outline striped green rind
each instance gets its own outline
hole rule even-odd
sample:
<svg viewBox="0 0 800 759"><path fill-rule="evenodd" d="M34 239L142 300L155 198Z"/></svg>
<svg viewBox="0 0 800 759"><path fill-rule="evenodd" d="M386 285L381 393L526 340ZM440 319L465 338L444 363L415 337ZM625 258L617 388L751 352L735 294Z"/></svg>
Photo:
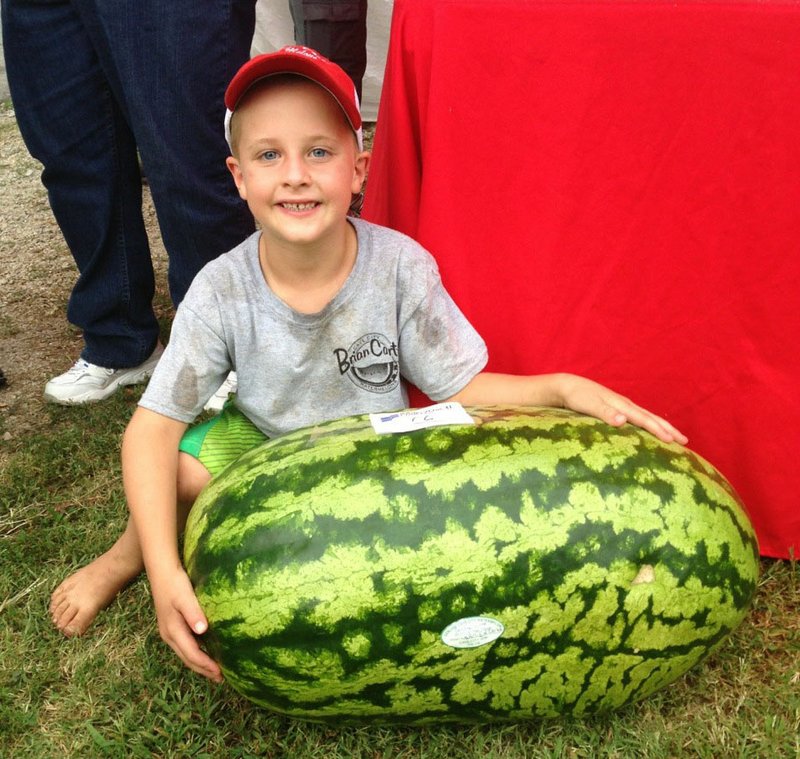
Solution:
<svg viewBox="0 0 800 759"><path fill-rule="evenodd" d="M594 419L558 409L468 408L477 425L432 428L401 435L375 435L366 415L339 420L272 440L235 462L210 484L195 504L186 529L184 559L210 626L205 642L231 685L254 702L279 712L312 720L368 722L486 721L597 712L620 707L664 687L710 653L742 621L757 585L758 549L754 533L735 491L710 464L686 448L662 443L636 427L614 428ZM491 617L505 626L500 638L473 648L452 648L440 636L449 623L471 616Z"/></svg>

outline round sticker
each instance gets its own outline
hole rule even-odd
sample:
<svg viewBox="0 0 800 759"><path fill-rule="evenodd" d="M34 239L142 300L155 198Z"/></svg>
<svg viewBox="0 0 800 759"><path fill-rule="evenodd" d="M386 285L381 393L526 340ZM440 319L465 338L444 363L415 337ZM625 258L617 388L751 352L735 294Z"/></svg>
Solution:
<svg viewBox="0 0 800 759"><path fill-rule="evenodd" d="M502 623L495 619L487 617L476 616L463 618L452 623L445 628L441 635L442 642L449 646L456 648L472 648L487 644L497 639L505 631Z"/></svg>

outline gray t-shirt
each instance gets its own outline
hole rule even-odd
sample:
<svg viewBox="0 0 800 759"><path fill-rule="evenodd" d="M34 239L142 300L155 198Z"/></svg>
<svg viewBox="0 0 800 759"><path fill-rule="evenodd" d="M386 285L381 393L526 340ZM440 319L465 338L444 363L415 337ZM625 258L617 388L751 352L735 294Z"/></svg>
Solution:
<svg viewBox="0 0 800 759"><path fill-rule="evenodd" d="M269 437L316 423L355 414L396 410L409 405L403 378L434 400L446 399L465 387L487 364L486 345L445 291L434 258L404 234L354 218L359 250L353 270L336 296L319 313L305 314L293 310L270 290L260 269L258 253L259 232L200 270L176 314L168 344L139 405L174 419L191 424L232 368L237 372L236 406Z"/></svg>

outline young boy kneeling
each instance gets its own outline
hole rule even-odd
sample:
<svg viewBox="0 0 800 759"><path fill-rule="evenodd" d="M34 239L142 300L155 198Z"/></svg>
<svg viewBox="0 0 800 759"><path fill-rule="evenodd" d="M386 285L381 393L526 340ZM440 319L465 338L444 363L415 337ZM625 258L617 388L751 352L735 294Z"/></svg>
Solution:
<svg viewBox="0 0 800 759"><path fill-rule="evenodd" d="M70 577L54 592L51 607L54 623L66 634L82 634L102 607L146 567L162 637L191 669L214 680L222 679L218 665L201 650L195 637L208 626L180 560L177 538L193 502L210 478L245 451L264 440L301 427L353 414L401 409L409 404L404 382L413 383L433 400L455 400L465 404L508 404L562 406L597 417L615 426L631 421L667 441L687 442L671 424L599 384L567 373L524 377L486 373L487 347L443 288L435 262L424 249L403 234L347 216L353 196L361 192L370 156L362 149L360 108L352 84L342 69L308 48L292 47L251 59L237 74L226 91L226 127L232 152L227 163L237 187L260 226L260 231L201 270L177 312L168 346L125 433L122 452L124 484L132 518L112 549ZM235 399L213 420L187 430L231 370L237 371L238 389Z"/></svg>

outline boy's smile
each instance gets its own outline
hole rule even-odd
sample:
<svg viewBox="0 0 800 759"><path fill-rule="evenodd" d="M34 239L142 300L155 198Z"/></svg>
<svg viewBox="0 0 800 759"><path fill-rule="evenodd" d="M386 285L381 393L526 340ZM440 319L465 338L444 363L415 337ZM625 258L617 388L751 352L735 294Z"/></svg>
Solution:
<svg viewBox="0 0 800 759"><path fill-rule="evenodd" d="M286 203L282 204L284 208L291 212L302 212L310 210L316 207L318 204L314 202L307 203Z"/></svg>
<svg viewBox="0 0 800 759"><path fill-rule="evenodd" d="M259 223L268 248L320 253L326 250L335 255L344 243L348 227L346 218L353 194L360 191L366 172L368 154L358 152L353 133L336 101L319 85L303 79L281 77L262 85L245 99L236 111L236 156L228 159L228 165L240 194Z"/></svg>

